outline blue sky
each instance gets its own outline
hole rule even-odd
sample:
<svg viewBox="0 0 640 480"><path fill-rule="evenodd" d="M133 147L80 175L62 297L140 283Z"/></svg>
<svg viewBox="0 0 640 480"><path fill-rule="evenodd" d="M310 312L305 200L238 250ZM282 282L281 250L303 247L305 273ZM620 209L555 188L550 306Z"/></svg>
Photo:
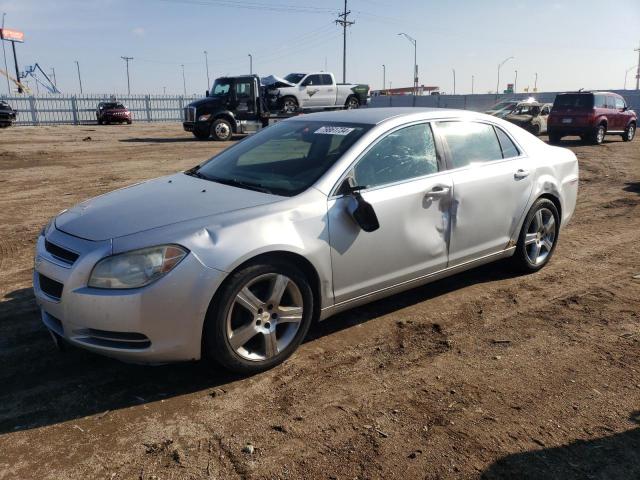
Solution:
<svg viewBox="0 0 640 480"><path fill-rule="evenodd" d="M207 86L203 50L209 51L210 77L249 72L249 52L253 55L254 72L263 75L326 69L342 76L342 30L332 22L344 4L341 0L245 0L0 0L0 12L6 12L6 27L25 31L25 43L17 46L21 67L38 62L47 72L54 66L59 88L67 94L79 91L74 61L79 60L85 92L126 92L125 64L120 56L134 56L131 66L132 93L183 93L181 64L185 65L187 93L203 93ZM501 70L501 89L518 74L518 89L533 85L536 71L540 90L558 90L584 88L622 88L626 70L637 63L638 56L634 49L640 46L640 0L593 1L589 0L459 0L455 2L416 0L348 0L355 24L348 31L347 81L368 83L375 89L382 85L382 64L386 64L387 79L394 87L412 85L413 51L409 42L396 34L403 31L417 39L420 83L439 86L448 93L453 90L453 68L456 72L456 93L470 93L472 74L475 78L475 93L495 90L497 63L510 56L515 56ZM0 93L6 93L6 83L0 78ZM633 84L635 71L629 73L628 86ZM7 48L9 68L13 73L11 56Z"/></svg>

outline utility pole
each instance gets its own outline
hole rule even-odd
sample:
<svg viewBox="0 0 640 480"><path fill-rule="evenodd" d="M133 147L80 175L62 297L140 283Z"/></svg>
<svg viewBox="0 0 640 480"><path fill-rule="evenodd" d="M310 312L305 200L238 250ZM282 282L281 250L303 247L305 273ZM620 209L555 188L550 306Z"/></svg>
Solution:
<svg viewBox="0 0 640 480"><path fill-rule="evenodd" d="M348 21L348 15L352 12L347 9L347 0L344 0L344 9L343 13L338 15L339 19L335 20L335 23L343 27L343 83L346 83L346 36L347 28L355 23L355 21Z"/></svg>
<svg viewBox="0 0 640 480"><path fill-rule="evenodd" d="M76 59L75 62L77 67L78 81L79 79L80 94L83 94L83 90L82 85L81 76L80 72L79 63Z"/></svg>
<svg viewBox="0 0 640 480"><path fill-rule="evenodd" d="M517 84L518 72L519 71L515 70L514 88L514 94L518 93L517 92Z"/></svg>
<svg viewBox="0 0 640 480"><path fill-rule="evenodd" d="M182 73L183 83L183 91L185 97L186 95L186 84L185 75L184 64L181 64Z"/></svg>
<svg viewBox="0 0 640 480"><path fill-rule="evenodd" d="M496 97L500 94L499 90L500 86L500 70L503 65L509 60L516 58L512 56L510 56L502 61L498 66L497 71L498 72L497 77Z"/></svg>
<svg viewBox="0 0 640 480"><path fill-rule="evenodd" d="M456 74L455 69L452 69L453 75L453 93L455 96L456 92Z"/></svg>
<svg viewBox="0 0 640 480"><path fill-rule="evenodd" d="M127 81L128 89L128 95L130 95L130 85L129 66L129 61L133 60L134 59L133 57L121 56L122 59L125 60L126 64Z"/></svg>
<svg viewBox="0 0 640 480"><path fill-rule="evenodd" d="M254 74L253 73L252 60L253 62L252 55L253 54L248 54L250 65L250 75Z"/></svg>
<svg viewBox="0 0 640 480"><path fill-rule="evenodd" d="M634 50L638 52L638 62L636 76L636 90L640 90L640 47Z"/></svg>
<svg viewBox="0 0 640 480"><path fill-rule="evenodd" d="M386 65L384 64L382 65L383 73L383 78L382 87L382 91L385 91L386 89Z"/></svg>
<svg viewBox="0 0 640 480"><path fill-rule="evenodd" d="M7 63L6 58L5 41L1 39L0 40L2 44L4 63L4 70L8 73ZM11 95L11 91L9 79L10 78L6 77L7 89L7 95L9 96ZM2 29L4 29L6 13L2 13ZM19 79L15 79L18 80L19 82Z"/></svg>
<svg viewBox="0 0 640 480"><path fill-rule="evenodd" d="M207 90L211 87L210 80L209 72L208 59L208 53L206 50L204 51L206 68L207 82Z"/></svg>
<svg viewBox="0 0 640 480"><path fill-rule="evenodd" d="M627 80L628 73L635 69L636 69L636 65L633 66L626 70L625 75L624 85L623 90L626 90Z"/></svg>
<svg viewBox="0 0 640 480"><path fill-rule="evenodd" d="M535 75L534 88L534 92L537 92L537 84L538 74L536 71Z"/></svg>
<svg viewBox="0 0 640 480"><path fill-rule="evenodd" d="M20 76L18 63L16 51L15 46L15 41L11 40L12 47L14 60L16 75L16 79L19 83L20 81ZM18 89L18 93L23 93L23 89L19 84Z"/></svg>
<svg viewBox="0 0 640 480"><path fill-rule="evenodd" d="M414 79L413 90L413 95L417 97L418 91L418 84L419 82L418 77L417 54L417 40L405 33L398 33L398 35L403 36L413 45L414 49L414 68L413 75Z"/></svg>
<svg viewBox="0 0 640 480"><path fill-rule="evenodd" d="M474 75L472 75L471 90L471 92L472 96L474 93L474 79L475 81Z"/></svg>

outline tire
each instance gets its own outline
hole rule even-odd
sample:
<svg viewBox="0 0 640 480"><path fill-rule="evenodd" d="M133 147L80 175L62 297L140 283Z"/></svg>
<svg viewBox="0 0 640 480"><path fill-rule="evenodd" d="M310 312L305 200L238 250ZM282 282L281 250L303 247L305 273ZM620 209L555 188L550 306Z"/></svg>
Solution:
<svg viewBox="0 0 640 480"><path fill-rule="evenodd" d="M210 136L210 130L202 130L194 129L192 133L199 140L207 140Z"/></svg>
<svg viewBox="0 0 640 480"><path fill-rule="evenodd" d="M245 267L231 274L214 297L206 316L203 334L203 357L231 371L245 375L251 375L271 368L287 359L298 347L306 335L312 320L314 305L312 289L303 273L289 262L268 260ZM285 311L290 319L285 322L279 321ZM285 292L279 295L273 290Z"/></svg>
<svg viewBox="0 0 640 480"><path fill-rule="evenodd" d="M103 121L99 119L98 122L97 120L98 125L103 125L104 122Z"/></svg>
<svg viewBox="0 0 640 480"><path fill-rule="evenodd" d="M589 138L590 142L595 145L599 145L603 143L605 135L606 135L606 128L604 124L600 124L594 129Z"/></svg>
<svg viewBox="0 0 640 480"><path fill-rule="evenodd" d="M548 135L550 144L559 144L562 137L562 136L556 133L549 133Z"/></svg>
<svg viewBox="0 0 640 480"><path fill-rule="evenodd" d="M632 122L632 123L629 124L625 130L625 132L622 136L623 141L627 142L632 141L634 137L635 139L636 128L636 124Z"/></svg>
<svg viewBox="0 0 640 480"><path fill-rule="evenodd" d="M128 125L131 125L132 124L132 120L130 120L126 121L127 126Z"/></svg>
<svg viewBox="0 0 640 480"><path fill-rule="evenodd" d="M536 136L536 137L540 135L540 127L538 124L534 124L533 126L532 124L530 131L532 135Z"/></svg>
<svg viewBox="0 0 640 480"><path fill-rule="evenodd" d="M294 113L298 111L299 107L298 101L295 97L289 96L285 96L281 101L281 108L284 113Z"/></svg>
<svg viewBox="0 0 640 480"><path fill-rule="evenodd" d="M226 141L230 140L233 134L233 130L230 122L221 118L214 121L211 126L211 135L215 141Z"/></svg>
<svg viewBox="0 0 640 480"><path fill-rule="evenodd" d="M558 242L560 220L556 206L550 199L542 198L536 201L529 211L524 221L512 262L516 270L523 273L533 273L544 267L551 258Z"/></svg>
<svg viewBox="0 0 640 480"><path fill-rule="evenodd" d="M347 98L345 105L345 109L349 110L350 109L357 109L360 107L360 103L358 99L355 95L352 95Z"/></svg>

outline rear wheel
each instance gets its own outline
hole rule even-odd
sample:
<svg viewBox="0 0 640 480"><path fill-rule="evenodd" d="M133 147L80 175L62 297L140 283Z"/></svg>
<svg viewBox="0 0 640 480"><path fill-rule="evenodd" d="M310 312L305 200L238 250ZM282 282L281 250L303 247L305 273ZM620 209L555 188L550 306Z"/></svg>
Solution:
<svg viewBox="0 0 640 480"><path fill-rule="evenodd" d="M540 134L540 126L537 124L533 124L535 125L532 125L530 130L533 135L535 136L539 136Z"/></svg>
<svg viewBox="0 0 640 480"><path fill-rule="evenodd" d="M625 133L622 135L623 141L629 142L627 141L632 141L635 136L636 128L636 124L632 123L625 129Z"/></svg>
<svg viewBox="0 0 640 480"><path fill-rule="evenodd" d="M211 135L214 139L218 141L227 141L231 139L233 132L230 122L224 119L216 119L211 126Z"/></svg>
<svg viewBox="0 0 640 480"><path fill-rule="evenodd" d="M591 143L598 145L602 144L604 140L606 133L606 128L604 124L600 124L602 125L598 125L592 133L590 139Z"/></svg>
<svg viewBox="0 0 640 480"><path fill-rule="evenodd" d="M215 361L227 369L244 374L253 374L270 368L282 362L294 352L303 340L311 323L313 308L313 296L311 288L304 275L293 265L285 262L276 261L251 265L232 274L217 294L209 309L205 323L203 347L206 357Z"/></svg>
<svg viewBox="0 0 640 480"><path fill-rule="evenodd" d="M551 258L557 244L560 220L556 206L551 200L543 198L536 201L525 218L512 261L518 270L525 273L536 272L546 265Z"/></svg>
<svg viewBox="0 0 640 480"><path fill-rule="evenodd" d="M353 95L352 95L347 98L345 105L345 109L356 109L360 107L360 103L357 97Z"/></svg>
<svg viewBox="0 0 640 480"><path fill-rule="evenodd" d="M561 137L562 139L561 135L554 133L550 133L548 134L549 138L549 143L554 144L556 144L560 143Z"/></svg>

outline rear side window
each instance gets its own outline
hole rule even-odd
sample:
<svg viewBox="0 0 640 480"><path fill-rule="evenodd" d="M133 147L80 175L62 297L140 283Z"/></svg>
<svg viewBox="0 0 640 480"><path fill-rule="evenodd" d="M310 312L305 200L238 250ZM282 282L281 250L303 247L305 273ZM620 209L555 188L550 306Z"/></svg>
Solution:
<svg viewBox="0 0 640 480"><path fill-rule="evenodd" d="M333 85L333 82L331 76L327 74L323 74L322 76L321 74L322 84L323 85Z"/></svg>
<svg viewBox="0 0 640 480"><path fill-rule="evenodd" d="M554 108L593 108L594 104L594 94L578 93L576 94L561 94L556 96L554 103Z"/></svg>
<svg viewBox="0 0 640 480"><path fill-rule="evenodd" d="M615 108L619 109L620 110L624 109L626 106L625 101L621 98L617 98L616 96L615 101Z"/></svg>
<svg viewBox="0 0 640 480"><path fill-rule="evenodd" d="M605 108L607 107L606 102L606 97L603 95L595 95L594 98L594 107L597 108Z"/></svg>
<svg viewBox="0 0 640 480"><path fill-rule="evenodd" d="M438 129L447 143L451 157L451 169L459 168L475 163L481 163L499 160L503 158L501 146L492 125L474 122L453 121L449 122L437 122Z"/></svg>
<svg viewBox="0 0 640 480"><path fill-rule="evenodd" d="M502 151L503 159L511 158L519 156L520 152L511 139L507 136L505 132L499 128L496 127L495 129Z"/></svg>

